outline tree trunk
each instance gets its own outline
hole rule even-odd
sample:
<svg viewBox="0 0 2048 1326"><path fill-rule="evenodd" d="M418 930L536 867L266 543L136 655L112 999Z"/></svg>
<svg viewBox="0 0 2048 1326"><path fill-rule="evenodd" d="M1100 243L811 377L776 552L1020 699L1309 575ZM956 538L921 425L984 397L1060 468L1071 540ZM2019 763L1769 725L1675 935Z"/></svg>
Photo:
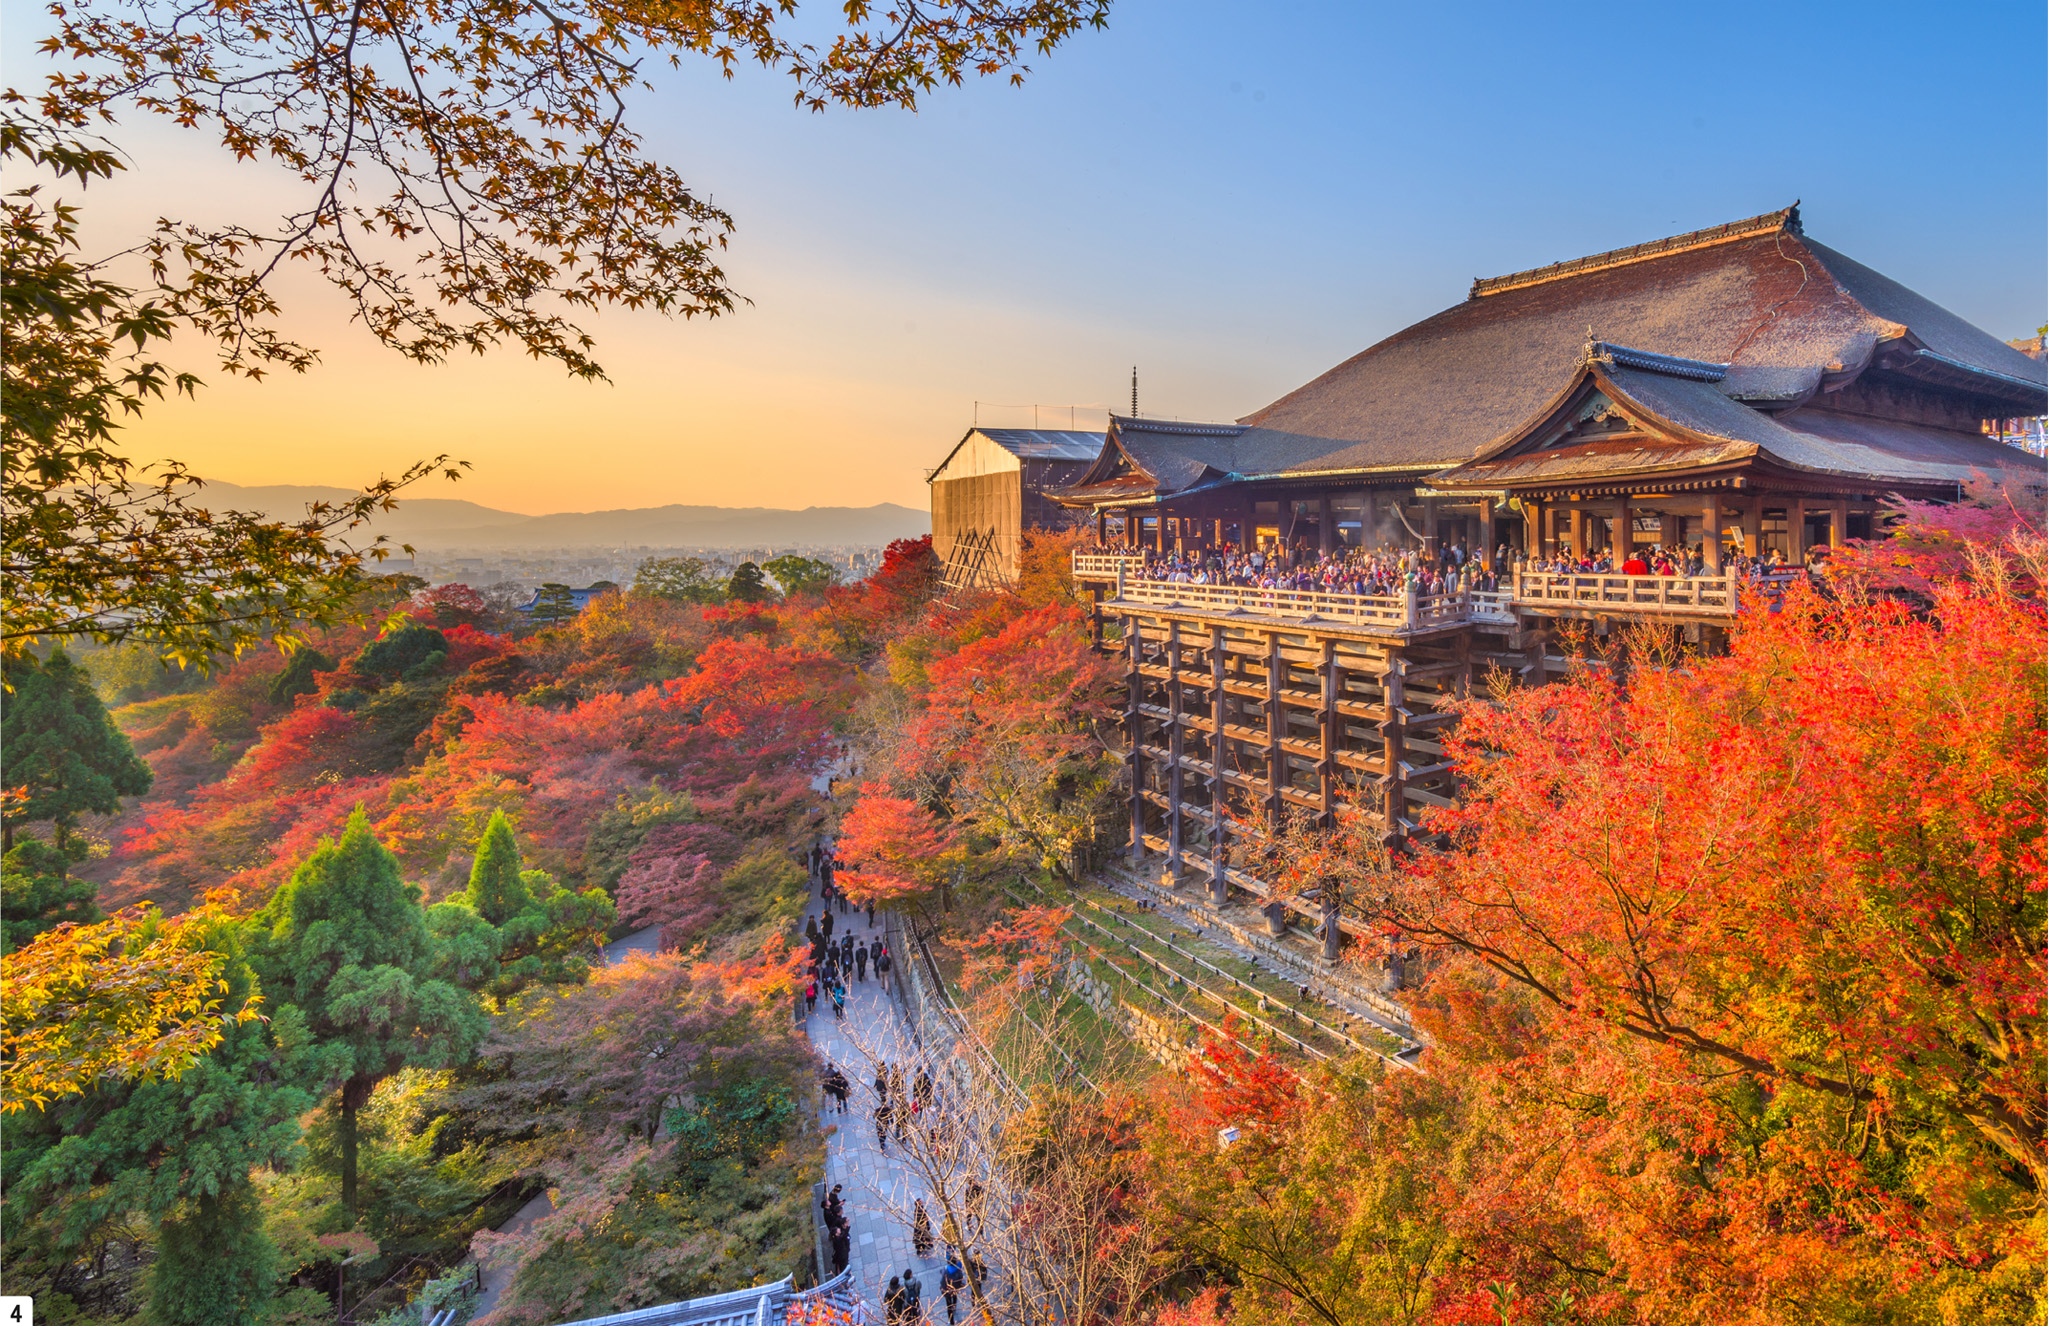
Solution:
<svg viewBox="0 0 2048 1326"><path fill-rule="evenodd" d="M340 1095L340 1130L342 1202L352 1228L357 1215L358 1135L357 1122L359 1109L368 1102L375 1085L375 1080L358 1074L344 1083Z"/></svg>

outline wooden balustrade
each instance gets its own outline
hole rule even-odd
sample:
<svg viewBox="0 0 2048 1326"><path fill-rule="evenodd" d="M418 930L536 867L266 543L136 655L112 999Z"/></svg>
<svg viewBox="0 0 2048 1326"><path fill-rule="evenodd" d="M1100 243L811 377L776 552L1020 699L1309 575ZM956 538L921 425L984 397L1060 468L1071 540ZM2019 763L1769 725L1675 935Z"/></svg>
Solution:
<svg viewBox="0 0 2048 1326"><path fill-rule="evenodd" d="M1327 623L1397 631L1423 630L1469 622L1514 623L1517 608L1542 613L1546 608L1648 616L1668 615L1734 617L1745 597L1775 598L1803 574L1795 569L1752 580L1735 573L1717 577L1645 576L1518 571L1510 588L1428 595L1374 596L1325 591L1200 584L1142 578L1142 553L1075 552L1073 562L1076 579L1116 581L1119 601L1215 614Z"/></svg>

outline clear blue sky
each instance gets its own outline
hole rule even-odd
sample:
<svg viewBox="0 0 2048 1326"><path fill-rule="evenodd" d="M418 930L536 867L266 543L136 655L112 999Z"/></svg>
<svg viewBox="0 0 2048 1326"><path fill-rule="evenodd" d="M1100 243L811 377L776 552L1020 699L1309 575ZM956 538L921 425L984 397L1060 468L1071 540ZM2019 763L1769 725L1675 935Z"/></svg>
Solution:
<svg viewBox="0 0 2048 1326"><path fill-rule="evenodd" d="M1392 5L1119 0L1108 27L1041 59L1021 90L991 83L933 94L919 112L795 112L782 79L753 70L726 84L703 65L668 75L634 113L660 155L738 218L729 269L756 305L717 325L606 314L596 325L615 386L582 387L516 356L425 371L394 364L341 329L323 332L329 363L307 383L219 384L146 425L161 450L238 481L354 481L352 469L293 444L306 419L351 418L372 464L446 446L478 462L461 496L524 510L696 501L783 504L923 500L922 467L936 462L982 401L1123 404L1137 363L1146 413L1225 419L1247 413L1385 335L1462 298L1470 280L1763 212L1802 198L1808 232L2006 338L2048 322L2048 122L2040 73L2048 46L2048 7L2041 4ZM247 177L157 130L147 134L151 208L183 188L197 206ZM11 22L7 66L19 86L28 25ZM983 409L983 422L1028 423L1029 411Z"/></svg>

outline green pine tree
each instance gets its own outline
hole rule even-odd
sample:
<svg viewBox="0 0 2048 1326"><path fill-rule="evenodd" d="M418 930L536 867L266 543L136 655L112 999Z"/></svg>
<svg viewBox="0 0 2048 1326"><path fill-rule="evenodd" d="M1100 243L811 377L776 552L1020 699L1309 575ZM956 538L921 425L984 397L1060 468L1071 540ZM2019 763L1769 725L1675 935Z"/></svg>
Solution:
<svg viewBox="0 0 2048 1326"><path fill-rule="evenodd" d="M490 995L501 1010L507 999L534 983L579 984L588 977L589 959L617 919L615 903L600 887L571 891L545 871L525 869L513 828L502 812L494 812L479 843L467 890L432 910L429 922L444 944L444 962L458 962L461 970L449 972L460 983ZM488 925L489 962L483 961L484 937L474 921Z"/></svg>
<svg viewBox="0 0 2048 1326"><path fill-rule="evenodd" d="M0 720L0 759L8 788L24 790L25 798L11 803L0 822L1 850L12 850L15 828L23 823L52 822L60 853L68 847L70 833L80 814L117 814L122 796L140 796L150 789L154 776L113 722L84 672L59 648L46 663L17 657L8 661L4 676L11 693L6 699L4 720Z"/></svg>
<svg viewBox="0 0 2048 1326"><path fill-rule="evenodd" d="M346 1070L339 1075L339 1125L343 1206L353 1216L357 1210L357 1115L380 1082L405 1066L444 1067L466 1061L483 1033L485 1016L474 995L435 975L442 960L415 887L404 881L396 858L377 841L359 807L339 840L323 842L264 910L263 971L272 1000L301 1010L316 1040L348 1047Z"/></svg>
<svg viewBox="0 0 2048 1326"><path fill-rule="evenodd" d="M348 1047L316 1043L299 1008L270 1006L267 1018L225 1025L222 1043L174 1080L112 1082L39 1110L8 1116L4 1221L11 1291L32 1293L63 1317L59 1278L91 1280L98 1249L140 1218L156 1228L156 1255L147 1276L145 1320L164 1326L235 1326L264 1320L276 1285L276 1255L256 1208L252 1170L292 1166L302 1150L298 1119L317 1104L319 1091L349 1067ZM236 1007L260 991L254 971L241 951L242 927L222 921L208 941L231 955L222 973L225 1006Z"/></svg>
<svg viewBox="0 0 2048 1326"><path fill-rule="evenodd" d="M548 582L540 586L533 604L528 610L529 619L539 625L548 626L572 619L579 614L571 587L560 583Z"/></svg>
<svg viewBox="0 0 2048 1326"><path fill-rule="evenodd" d="M10 953L47 929L66 923L90 924L104 918L96 903L97 885L68 877L66 866L77 859L76 851L66 852L30 836L8 851L0 865L0 953Z"/></svg>
<svg viewBox="0 0 2048 1326"><path fill-rule="evenodd" d="M738 565L728 583L727 592L729 599L740 602L763 602L772 597L772 590L766 582L760 567L749 560Z"/></svg>

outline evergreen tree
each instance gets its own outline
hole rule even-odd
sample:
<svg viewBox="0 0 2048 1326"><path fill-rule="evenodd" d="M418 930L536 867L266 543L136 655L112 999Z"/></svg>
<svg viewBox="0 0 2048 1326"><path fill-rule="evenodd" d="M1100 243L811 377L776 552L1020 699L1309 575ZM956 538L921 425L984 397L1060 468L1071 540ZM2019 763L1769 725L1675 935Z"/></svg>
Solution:
<svg viewBox="0 0 2048 1326"><path fill-rule="evenodd" d="M93 1250L138 1216L155 1226L157 1253L148 1275L146 1321L164 1326L235 1326L264 1320L277 1269L275 1250L263 1230L251 1180L252 1168L290 1166L301 1151L298 1118L316 1105L320 1087L348 1069L347 1047L317 1044L297 1007L273 1007L269 1018L229 1024L220 1044L176 1079L112 1083L9 1118L5 1225L10 1268L23 1266L28 1276L10 1279L9 1290L31 1292L63 1313L53 1277L69 1266L71 1280L93 1280ZM207 941L231 954L221 974L234 1007L258 992L254 970L239 950L240 926L223 922ZM40 1256L17 1257L30 1244Z"/></svg>
<svg viewBox="0 0 2048 1326"><path fill-rule="evenodd" d="M31 836L8 851L0 865L0 953L9 953L45 930L64 923L90 924L104 918L96 903L97 885L69 878L65 867L77 857Z"/></svg>
<svg viewBox="0 0 2048 1326"><path fill-rule="evenodd" d="M287 706L299 695L313 693L318 690L317 673L330 672L336 668L335 661L318 650L307 645L293 651L286 666L271 685L268 698L273 705Z"/></svg>
<svg viewBox="0 0 2048 1326"><path fill-rule="evenodd" d="M343 1205L352 1216L356 1210L357 1115L379 1082L406 1066L443 1067L466 1061L483 1031L484 1015L473 995L435 976L440 957L416 888L403 880L396 858L376 840L361 809L355 811L339 841L324 841L265 909L260 920L268 927L263 956L266 984L274 1001L300 1009L315 1039L347 1047L347 1064L339 1076L339 1123Z"/></svg>
<svg viewBox="0 0 2048 1326"><path fill-rule="evenodd" d="M549 582L541 585L528 612L529 619L539 625L547 626L573 619L578 612L572 589L564 584Z"/></svg>
<svg viewBox="0 0 2048 1326"><path fill-rule="evenodd" d="M13 848L13 831L19 824L47 821L55 826L57 848L63 851L79 814L119 812L121 797L146 794L154 780L150 768L137 757L127 737L116 728L86 675L60 648L43 664L24 658L9 659L4 679L12 691L0 729L0 765L4 765L7 787L26 792L25 798L11 803L0 825L7 851Z"/></svg>
<svg viewBox="0 0 2048 1326"><path fill-rule="evenodd" d="M773 596L759 566L749 560L741 563L735 570L728 583L727 591L729 599L740 602L763 602Z"/></svg>
<svg viewBox="0 0 2048 1326"><path fill-rule="evenodd" d="M480 841L467 890L430 912L430 925L443 943L443 958L456 982L491 995L500 1010L508 998L534 983L579 984L589 976L589 957L618 918L611 897L596 886L575 893L545 871L525 869L512 826L502 812L494 812Z"/></svg>

